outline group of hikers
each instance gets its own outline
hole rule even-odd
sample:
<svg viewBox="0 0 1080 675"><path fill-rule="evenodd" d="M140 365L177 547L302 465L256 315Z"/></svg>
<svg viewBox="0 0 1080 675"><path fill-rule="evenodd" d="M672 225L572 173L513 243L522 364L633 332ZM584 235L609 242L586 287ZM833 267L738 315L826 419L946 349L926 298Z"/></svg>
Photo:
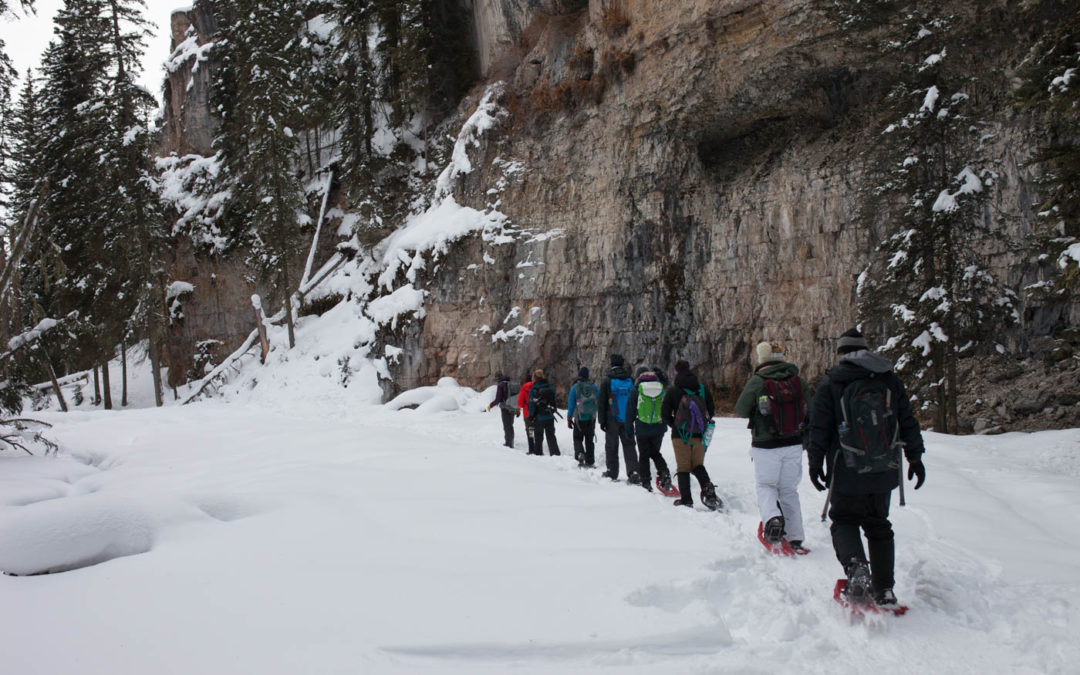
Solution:
<svg viewBox="0 0 1080 675"><path fill-rule="evenodd" d="M833 549L847 576L845 599L855 605L894 605L894 537L889 514L892 493L902 482L901 450L908 463L907 477L920 489L925 479L921 429L911 410L905 388L889 360L873 352L858 329L850 329L836 341L837 364L820 379L813 394L779 345L764 340L754 347L755 370L735 403L735 414L748 419L763 543L797 553L806 553L798 485L802 476L802 455L807 453L810 483L819 491L827 490ZM641 366L632 375L622 355L609 356L609 370L599 385L591 381L588 367L581 367L569 393L566 420L573 433L574 457L586 469L595 465L595 429L598 424L605 440L605 478L619 480L621 447L628 482L652 491L651 464L656 465L656 485L664 494L677 495L676 506L693 506L691 474L698 480L701 503L714 511L724 506L704 465L715 413L713 397L684 359L676 361L673 383L662 368ZM523 416L529 454L542 455L545 438L551 455L560 455L555 429L557 410L555 389L538 368L515 393L509 377L497 374L496 396L487 409L501 408L505 446L514 448L514 420ZM677 491L660 448L670 429L676 464ZM868 539L864 550L861 533Z"/></svg>

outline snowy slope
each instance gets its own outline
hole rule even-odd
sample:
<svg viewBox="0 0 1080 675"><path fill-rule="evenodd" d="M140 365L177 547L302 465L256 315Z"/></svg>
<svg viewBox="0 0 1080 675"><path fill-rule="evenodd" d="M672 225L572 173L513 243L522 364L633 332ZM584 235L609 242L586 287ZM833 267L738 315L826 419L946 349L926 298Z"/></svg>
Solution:
<svg viewBox="0 0 1080 675"><path fill-rule="evenodd" d="M907 616L853 624L831 600L830 589L840 570L829 547L827 528L816 519L824 498L802 483L811 555L794 560L768 556L756 540L752 474L743 422L723 419L707 463L730 509L722 514L673 508L666 499L577 468L572 458L526 457L520 432L516 452L502 448L499 416L481 412L489 397L446 384L417 398L459 402L458 411L401 410L322 395L296 405L284 387L258 400L106 413L47 414L64 449L56 459L0 454L0 568L17 572L121 555L100 564L46 576L0 576L0 604L7 619L0 635L0 673L431 673L726 672L1076 672L1076 564L1080 557L1080 430L959 439L928 433L928 484L893 514L898 535L897 594L913 608ZM570 448L569 430L562 426L559 443Z"/></svg>

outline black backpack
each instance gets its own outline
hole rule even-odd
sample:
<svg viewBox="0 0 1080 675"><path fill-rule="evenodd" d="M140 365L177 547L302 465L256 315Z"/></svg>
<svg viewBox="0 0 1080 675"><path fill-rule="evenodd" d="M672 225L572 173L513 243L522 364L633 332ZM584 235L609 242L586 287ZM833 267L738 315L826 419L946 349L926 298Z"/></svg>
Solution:
<svg viewBox="0 0 1080 675"><path fill-rule="evenodd" d="M554 416L557 411L557 406L554 388L549 385L540 388L537 395L536 414L538 417L542 415L547 416Z"/></svg>
<svg viewBox="0 0 1080 675"><path fill-rule="evenodd" d="M894 471L899 470L899 450L902 444L899 438L899 422L893 409L892 392L884 378L872 376L848 383L840 396L841 423L838 432L846 466L860 474Z"/></svg>
<svg viewBox="0 0 1080 675"><path fill-rule="evenodd" d="M793 376L780 380L763 378L764 390L769 401L770 416L766 419L771 419L774 433L781 437L787 437L799 435L803 432L807 415L807 405L803 392L802 384L799 376Z"/></svg>

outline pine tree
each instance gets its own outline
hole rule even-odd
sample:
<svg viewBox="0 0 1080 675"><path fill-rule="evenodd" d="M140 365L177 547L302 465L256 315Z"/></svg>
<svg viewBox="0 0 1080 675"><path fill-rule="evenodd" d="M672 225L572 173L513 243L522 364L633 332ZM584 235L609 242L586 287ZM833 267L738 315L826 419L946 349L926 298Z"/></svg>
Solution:
<svg viewBox="0 0 1080 675"><path fill-rule="evenodd" d="M354 186L366 185L374 178L373 163L375 159L372 142L375 131L375 106L377 101L374 67L371 50L375 13L372 0L342 0L334 6L333 13L338 34L333 55L338 67L337 85L332 93L335 113L334 120L340 133L342 177L346 182Z"/></svg>
<svg viewBox="0 0 1080 675"><path fill-rule="evenodd" d="M164 286L164 258L168 240L162 204L159 200L151 149L152 137L146 120L156 105L154 98L136 82L141 67L139 63L151 30L143 14L145 6L142 0L110 0L106 9L111 29L108 50L112 80L106 95L112 114L105 158L110 181L114 187L110 192L109 207L114 227L122 236L114 240L121 263L115 269L121 283L116 301L105 320L109 355L133 333L145 335L153 378L156 405L163 405L163 390L160 374L160 344L163 338ZM107 395L110 390L106 362L103 366Z"/></svg>
<svg viewBox="0 0 1080 675"><path fill-rule="evenodd" d="M224 19L220 47L221 64L215 94L222 122L217 144L220 153L223 178L232 193L225 215L230 246L250 249L252 262L264 278L272 278L284 299L290 347L295 345L292 309L292 288L297 276L290 267L301 244L300 212L303 206L303 190L298 175L299 163L298 142L294 128L301 121L302 104L300 31L304 21L302 5L295 0L272 2L265 0L239 0L228 10L235 20Z"/></svg>
<svg viewBox="0 0 1080 675"><path fill-rule="evenodd" d="M966 90L972 83L961 66L952 65L942 40L954 27L928 3L836 0L841 25L868 30L875 40L874 47L901 64L896 84L884 104L894 118L881 135L871 160L879 182L867 199L861 216L872 228L883 224L889 230L874 252L857 288L859 320L890 336L881 351L897 359L897 369L913 376L908 390L934 412L936 430L957 432L958 359L991 346L987 326L1001 327L1017 320L1012 293L990 272L989 257L1002 244L991 227L988 210L997 176L980 142L981 123L973 113Z"/></svg>
<svg viewBox="0 0 1080 675"><path fill-rule="evenodd" d="M46 272L56 275L43 277L33 299L45 316L61 316L78 309L82 319L69 332L77 337L62 348L65 362L86 366L100 361L102 346L97 340L99 312L117 290L110 284L100 251L107 250L112 227L106 211L107 184L100 184L102 155L108 130L108 110L103 96L108 59L105 47L108 26L102 17L102 0L68 0L55 16L54 38L42 60L43 90L49 93L41 98L42 144L39 160L49 187L44 203L39 236L38 259L46 261Z"/></svg>

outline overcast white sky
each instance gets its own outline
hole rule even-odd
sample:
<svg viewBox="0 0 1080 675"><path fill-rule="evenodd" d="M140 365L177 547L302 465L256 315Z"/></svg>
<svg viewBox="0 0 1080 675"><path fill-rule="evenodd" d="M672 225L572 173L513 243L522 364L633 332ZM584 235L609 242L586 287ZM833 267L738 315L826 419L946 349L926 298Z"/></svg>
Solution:
<svg viewBox="0 0 1080 675"><path fill-rule="evenodd" d="M42 53L52 38L52 19L57 10L63 6L63 0L35 0L37 15L25 16L17 8L14 16L0 20L0 34L6 44L6 51L13 61L21 78L29 67L38 68ZM146 0L146 17L155 24L157 37L148 42L143 64L141 83L155 96L159 96L164 76L162 64L168 56L170 44L170 16L176 9L188 9L192 3L181 0ZM18 0L10 0L9 5L18 5Z"/></svg>

